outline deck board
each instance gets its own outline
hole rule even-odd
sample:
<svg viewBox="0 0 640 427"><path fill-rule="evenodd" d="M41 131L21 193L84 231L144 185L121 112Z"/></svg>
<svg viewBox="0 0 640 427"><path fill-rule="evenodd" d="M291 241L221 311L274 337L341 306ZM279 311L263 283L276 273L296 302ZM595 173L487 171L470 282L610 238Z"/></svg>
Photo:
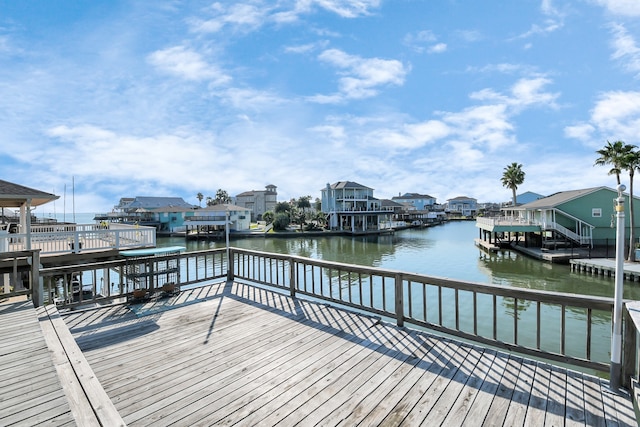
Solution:
<svg viewBox="0 0 640 427"><path fill-rule="evenodd" d="M60 425L76 425L49 351L32 302L24 298L23 300L4 302L0 304L0 374L0 425L35 425L39 424Z"/></svg>
<svg viewBox="0 0 640 427"><path fill-rule="evenodd" d="M373 316L364 315L240 283L223 283L184 291L175 298L133 306L115 305L60 313L97 380L123 420L130 426L263 425L337 426L372 425L402 426L553 425L637 425L630 398L609 391L607 382L593 376L415 330L396 327ZM48 415L53 408L65 405L64 395L56 391L55 370L37 368L38 382L30 383L8 378L6 389L11 390L10 413L0 412L0 424L10 421L24 422L23 409L37 420L55 425L75 425L72 416ZM43 348L42 342L21 336L12 330L12 355L23 355L23 345ZM15 398L20 391L31 397L37 390L36 384L49 391L36 408ZM4 312L17 322L21 317L0 308L0 325L4 325ZM40 364L51 360L38 353L33 360ZM6 359L13 370L23 367L13 359ZM3 380L11 372L0 367Z"/></svg>

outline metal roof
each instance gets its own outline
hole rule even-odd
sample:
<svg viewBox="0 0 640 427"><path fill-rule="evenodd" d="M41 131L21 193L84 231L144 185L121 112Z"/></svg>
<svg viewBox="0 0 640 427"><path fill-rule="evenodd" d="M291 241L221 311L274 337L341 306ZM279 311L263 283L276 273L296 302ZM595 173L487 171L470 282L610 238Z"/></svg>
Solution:
<svg viewBox="0 0 640 427"><path fill-rule="evenodd" d="M518 206L509 208L509 210L519 210L542 209L554 208L569 201L579 198L603 189L617 194L617 192L609 187L602 186L600 187L596 187L584 189L559 192L543 198Z"/></svg>

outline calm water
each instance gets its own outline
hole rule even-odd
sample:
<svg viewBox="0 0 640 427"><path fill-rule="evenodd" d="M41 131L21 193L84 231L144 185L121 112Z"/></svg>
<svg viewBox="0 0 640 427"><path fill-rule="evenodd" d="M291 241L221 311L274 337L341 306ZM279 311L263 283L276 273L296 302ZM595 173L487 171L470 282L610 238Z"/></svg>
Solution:
<svg viewBox="0 0 640 427"><path fill-rule="evenodd" d="M569 266L542 262L513 251L505 251L498 253L488 253L475 246L474 239L479 235L474 221L460 221L429 228L403 230L387 236L352 237L260 238L231 239L231 245L240 248L296 255L313 258L403 271L469 281L544 290L614 297L614 279L571 272ZM158 246L186 245L188 251L225 247L224 242L186 241L184 238L158 238ZM625 298L640 299L640 284L626 281L624 293Z"/></svg>

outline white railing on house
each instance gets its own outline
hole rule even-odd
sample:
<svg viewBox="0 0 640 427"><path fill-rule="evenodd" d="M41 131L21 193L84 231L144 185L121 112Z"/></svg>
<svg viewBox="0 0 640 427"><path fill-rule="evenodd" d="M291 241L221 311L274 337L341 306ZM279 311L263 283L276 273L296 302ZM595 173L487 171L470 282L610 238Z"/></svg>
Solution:
<svg viewBox="0 0 640 427"><path fill-rule="evenodd" d="M476 224L479 226L491 227L500 226L521 226L525 225L540 226L542 232L551 230L556 231L564 235L568 238L580 244L592 245L592 231L594 227L574 217L570 217L576 220L578 228L585 226L588 232L587 235L581 235L553 221L544 221L532 220L524 218L510 216L508 217L480 217L476 218Z"/></svg>
<svg viewBox="0 0 640 427"><path fill-rule="evenodd" d="M547 221L544 225L544 230L553 230L558 232L564 235L568 238L578 243L592 245L592 235L586 236L580 235L576 233L561 225L551 221Z"/></svg>
<svg viewBox="0 0 640 427"><path fill-rule="evenodd" d="M475 222L479 225L483 225L491 227L494 226L511 226L534 225L540 225L538 222L519 217L510 216L506 217L477 217Z"/></svg>
<svg viewBox="0 0 640 427"><path fill-rule="evenodd" d="M156 247L156 231L154 227L147 227L116 223L111 223L107 225L91 224L56 224L31 226L31 233L10 233L4 232L0 233L0 252L32 250L40 250L41 255L53 254L76 253L87 251Z"/></svg>

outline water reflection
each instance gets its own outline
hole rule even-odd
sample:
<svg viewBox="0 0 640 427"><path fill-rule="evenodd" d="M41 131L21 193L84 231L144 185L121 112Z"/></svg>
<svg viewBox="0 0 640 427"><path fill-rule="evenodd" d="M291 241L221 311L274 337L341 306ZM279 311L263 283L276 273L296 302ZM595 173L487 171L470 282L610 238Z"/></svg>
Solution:
<svg viewBox="0 0 640 427"><path fill-rule="evenodd" d="M611 278L573 273L567 265L552 264L534 259L513 251L503 251L496 253L488 253L476 247L473 240L479 235L474 221L462 221L429 228L404 230L393 235L358 237L334 236L328 237L276 238L248 238L231 240L231 246L262 251L297 255L311 258L384 268L453 279L542 290L613 297L614 291L614 282ZM224 242L188 241L186 245L189 251L220 247L224 247ZM625 298L640 299L640 286L636 283L626 281L624 293ZM158 238L158 246L185 245L184 238Z"/></svg>

